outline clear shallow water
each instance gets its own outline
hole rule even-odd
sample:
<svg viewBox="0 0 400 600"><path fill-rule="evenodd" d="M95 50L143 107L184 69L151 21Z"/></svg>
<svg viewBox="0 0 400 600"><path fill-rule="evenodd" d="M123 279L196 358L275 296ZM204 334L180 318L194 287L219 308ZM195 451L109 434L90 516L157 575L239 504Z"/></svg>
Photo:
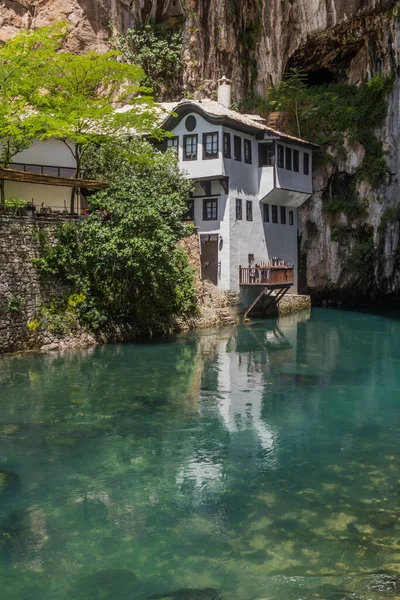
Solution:
<svg viewBox="0 0 400 600"><path fill-rule="evenodd" d="M381 316L315 309L311 316L258 322L249 327L186 334L168 342L106 347L58 354L9 356L0 361L0 600L143 600L154 595L181 600L217 600L219 590L225 600L376 599L400 596L400 321L394 316Z"/></svg>

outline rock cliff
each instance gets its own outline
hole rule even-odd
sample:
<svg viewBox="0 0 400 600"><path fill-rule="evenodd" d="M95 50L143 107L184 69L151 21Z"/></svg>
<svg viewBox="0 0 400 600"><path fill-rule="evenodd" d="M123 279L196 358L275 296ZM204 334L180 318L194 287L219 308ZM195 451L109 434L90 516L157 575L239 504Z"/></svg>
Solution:
<svg viewBox="0 0 400 600"><path fill-rule="evenodd" d="M383 219L388 208L396 206L400 197L399 180L400 106L399 61L400 45L400 4L394 0L11 0L0 0L0 37L6 39L22 28L35 28L58 20L69 21L72 26L71 48L78 51L83 48L106 49L112 32L124 31L128 27L151 18L161 22L171 22L182 28L184 38L182 83L187 92L207 94L213 91L217 78L224 74L234 80L236 101L252 94L262 95L270 84L278 81L289 67L301 66L311 73L317 83L331 76L343 82L359 83L371 75L392 73L397 77L388 101L388 116L377 134L388 153L387 158L391 176L389 183L374 191L366 182L358 183L358 191L369 203L367 216L351 222L343 215L336 221L326 218L322 211L322 197L334 172L351 175L363 159L363 148L356 144L348 144L345 153L335 166L323 165L315 171L315 194L301 210L301 231L302 281L316 297L332 296L334 290L343 298L351 297L353 290L364 291L366 297L391 296L400 292L400 271L399 218ZM370 275L367 281L359 277L360 268L349 269L348 254L365 229L370 230L375 249L369 256L364 268ZM332 229L339 226L346 234L337 239L332 235Z"/></svg>

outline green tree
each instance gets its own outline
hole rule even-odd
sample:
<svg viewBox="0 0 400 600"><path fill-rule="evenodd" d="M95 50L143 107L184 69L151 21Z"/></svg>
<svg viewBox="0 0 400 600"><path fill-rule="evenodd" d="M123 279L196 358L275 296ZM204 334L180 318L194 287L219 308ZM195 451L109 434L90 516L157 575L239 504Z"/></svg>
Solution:
<svg viewBox="0 0 400 600"><path fill-rule="evenodd" d="M321 155L325 159L332 160L331 147L342 153L345 136L351 141L356 141L362 144L365 150L365 158L357 173L358 179L364 179L376 186L385 183L389 174L382 145L376 135L376 128L380 126L387 113L387 95L393 87L393 77L375 76L358 86L352 84L336 83L317 85L310 87L306 85L306 75L303 71L293 69L283 81L268 90L267 101L270 109L284 111L289 115L289 132L304 138L321 146Z"/></svg>
<svg viewBox="0 0 400 600"><path fill-rule="evenodd" d="M176 244L186 233L182 223L192 183L179 172L176 156L172 150L162 155L147 142L137 139L133 141L92 147L88 161L90 177L106 178L110 184L109 189L94 195L89 201L93 212L87 219L74 224L64 225L59 231L59 244L54 247L47 247L39 265L45 274L59 277L69 284L71 293L83 294L86 300L77 307L81 319L93 329L103 323L121 320L135 323L139 330L148 331L167 321L170 316L186 314L195 307L195 292L192 269L188 266L187 254Z"/></svg>
<svg viewBox="0 0 400 600"><path fill-rule="evenodd" d="M37 114L32 108L31 101L42 87L43 83L40 76L43 65L49 55L55 53L60 46L63 35L61 26L56 26L51 28L45 27L34 32L30 31L22 32L0 47L0 165L7 168L14 156L31 145L33 139L37 136L39 129ZM5 202L4 180L0 180L0 207L4 208Z"/></svg>
<svg viewBox="0 0 400 600"><path fill-rule="evenodd" d="M88 151L94 143L99 144L106 143L111 136L122 139L133 132L137 134L144 133L157 135L157 113L153 99L148 93L148 89L139 85L145 76L141 68L120 61L120 52L112 51L102 54L91 51L79 56L65 51L58 52L50 50L40 70L39 76L44 83L32 97L31 102L39 116L40 136L42 140L52 138L61 140L69 149L74 157L76 168L75 177L79 179L88 156ZM74 190L71 192L71 212L74 212Z"/></svg>
<svg viewBox="0 0 400 600"><path fill-rule="evenodd" d="M306 113L310 114L314 111L314 107L310 103L307 96L306 75L304 70L292 68L282 81L269 88L267 96L267 100L270 107L275 111L290 113L294 118L296 126L296 135L301 138L302 134L301 123Z"/></svg>
<svg viewBox="0 0 400 600"><path fill-rule="evenodd" d="M155 94L159 97L170 95L176 96L181 72L181 54L183 42L182 35L167 28L163 25L152 22L129 29L117 39L117 47L123 54L126 60L139 66L143 69L146 75L146 83L153 89Z"/></svg>

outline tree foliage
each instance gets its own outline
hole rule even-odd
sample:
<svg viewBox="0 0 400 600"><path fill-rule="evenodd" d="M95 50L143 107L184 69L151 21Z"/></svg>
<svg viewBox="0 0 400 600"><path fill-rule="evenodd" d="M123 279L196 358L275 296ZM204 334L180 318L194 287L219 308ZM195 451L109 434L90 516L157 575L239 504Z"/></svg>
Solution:
<svg viewBox="0 0 400 600"><path fill-rule="evenodd" d="M358 173L359 179L365 179L373 185L380 185L386 181L388 174L384 151L375 133L376 128L380 126L387 113L387 93L392 89L393 81L390 77L375 76L359 86L339 83L331 83L308 87L306 83L306 74L303 70L292 69L283 81L269 89L267 99L270 109L288 113L291 133L320 145L324 151L332 147L342 148L345 135L352 141L360 142L364 147L366 154Z"/></svg>
<svg viewBox="0 0 400 600"><path fill-rule="evenodd" d="M146 75L146 82L153 90L157 96L176 95L179 83L181 68L181 55L183 40L182 35L167 28L161 24L151 22L146 24L138 25L119 37L116 45L128 62L133 63L141 67Z"/></svg>
<svg viewBox="0 0 400 600"><path fill-rule="evenodd" d="M42 81L39 74L48 54L56 52L59 47L61 29L59 25L52 28L45 27L34 32L25 30L0 47L0 165L7 168L13 157L18 153L29 147L33 140L39 133L38 115L32 108L32 98L42 86ZM0 206L5 207L4 181L0 181L1 199Z"/></svg>
<svg viewBox="0 0 400 600"><path fill-rule="evenodd" d="M90 198L92 213L88 218L77 223L63 225L58 232L58 244L54 247L47 246L38 263L43 273L51 277L58 277L69 284L70 292L86 298L76 306L81 321L92 329L111 321L128 321L136 323L140 330L149 330L166 321L172 315L188 314L195 306L193 271L189 266L187 256L177 243L186 233L182 225L191 184L179 171L176 156L172 151L162 154L155 150L149 143L137 140L116 145L112 143L91 149L90 175L107 179L110 183L109 189L98 193Z"/></svg>
<svg viewBox="0 0 400 600"><path fill-rule="evenodd" d="M75 159L77 179L81 176L88 149L93 143L100 144L107 141L110 136L121 137L132 131L139 133L156 133L158 119L153 99L148 93L148 89L140 84L146 76L141 68L120 61L121 52L113 51L101 54L91 51L79 56L65 50L64 43L68 36L68 27L62 23L50 28L44 28L18 34L0 50L0 63L2 67L0 82L0 139L3 151L3 164L7 164L13 154L29 146L33 139L59 139L67 145ZM126 108L118 110L122 105Z"/></svg>

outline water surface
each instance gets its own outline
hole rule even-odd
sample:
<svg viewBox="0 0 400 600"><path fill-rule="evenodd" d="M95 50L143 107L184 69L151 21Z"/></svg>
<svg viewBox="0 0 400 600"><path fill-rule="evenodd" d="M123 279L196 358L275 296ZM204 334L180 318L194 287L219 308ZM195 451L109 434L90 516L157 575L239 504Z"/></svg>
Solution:
<svg viewBox="0 0 400 600"><path fill-rule="evenodd" d="M185 600L223 600L378 599L400 596L400 320L394 315L382 316L315 309L311 315L256 322L247 327L190 333L164 342L107 347L56 354L8 356L0 360L0 600L142 600L154 596Z"/></svg>

